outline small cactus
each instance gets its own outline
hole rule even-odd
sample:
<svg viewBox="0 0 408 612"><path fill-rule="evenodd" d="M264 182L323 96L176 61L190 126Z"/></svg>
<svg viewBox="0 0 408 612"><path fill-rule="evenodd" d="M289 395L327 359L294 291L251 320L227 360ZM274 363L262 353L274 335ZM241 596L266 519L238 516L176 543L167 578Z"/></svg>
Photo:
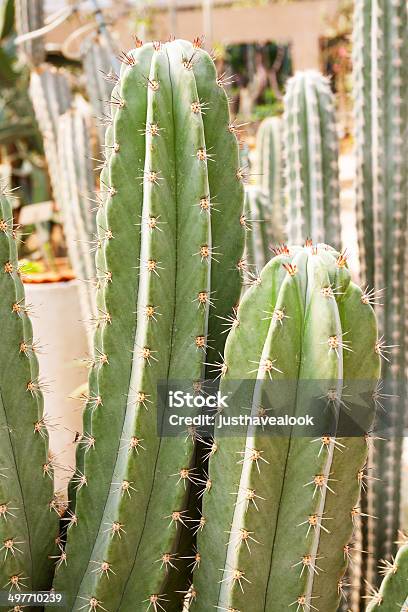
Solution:
<svg viewBox="0 0 408 612"><path fill-rule="evenodd" d="M30 306L25 302L23 286L19 274L15 228L13 224L12 210L6 189L0 184L0 305L1 333L0 356L0 584L2 589L14 593L25 590L45 590L50 588L53 570L53 556L57 555L55 541L58 531L59 511L58 499L53 497L53 461L48 452L47 418L43 411L42 381L39 374L36 352L38 348L29 318Z"/></svg>
<svg viewBox="0 0 408 612"><path fill-rule="evenodd" d="M122 54L123 66L111 99L112 124L106 132L106 163L101 174L101 205L97 216L98 238L95 264L101 279L98 289L94 354L84 418L84 431L78 447L76 472L70 484L70 499L75 501L70 510L65 564L58 567L54 587L66 591L69 608L180 610L190 568L188 546L195 507L190 510L190 494L195 478L194 460L196 452L194 432L182 439L157 436L158 382L173 379L201 380L211 352L222 352L225 339L223 319L229 316L240 295L240 265L245 235L241 222L243 195L236 135L231 131L227 97L209 55L197 46L180 40L165 44L152 43Z"/></svg>
<svg viewBox="0 0 408 612"><path fill-rule="evenodd" d="M314 439L292 435L278 437L250 424L243 435L219 435L211 444L209 478L212 486L203 495L203 518L205 525L198 535L197 547L202 560L193 580L197 593L195 609L203 612L213 608L224 610L264 610L280 612L286 609L336 611L345 587L344 575L350 553L352 533L362 518L359 502L368 450L365 436L345 437L324 436ZM224 417L241 415L243 406L259 417L269 410L267 392L270 380L284 383L274 394L274 407L281 406L290 414L303 415L308 406L308 388L314 405L316 386L324 406L357 405L356 417L362 409L361 397L367 397L370 418L375 402L371 401L380 373L380 359L375 350L378 337L376 319L371 305L364 302L362 290L352 282L343 257L326 245L282 248L261 273L260 282L246 293L237 312L238 323L230 333L226 344L221 394L230 398L228 408L223 409Z"/></svg>
<svg viewBox="0 0 408 612"><path fill-rule="evenodd" d="M324 242L339 248L341 240L338 157L338 141L335 118L335 103L328 79L315 71L297 72L288 82L284 103L283 136L285 188L288 241L293 244L300 244L306 235L315 242Z"/></svg>

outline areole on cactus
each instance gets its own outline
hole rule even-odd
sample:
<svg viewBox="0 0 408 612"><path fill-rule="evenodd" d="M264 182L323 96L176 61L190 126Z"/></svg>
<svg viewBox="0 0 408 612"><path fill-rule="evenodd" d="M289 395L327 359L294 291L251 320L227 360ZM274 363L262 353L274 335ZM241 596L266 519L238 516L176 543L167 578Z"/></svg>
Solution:
<svg viewBox="0 0 408 612"><path fill-rule="evenodd" d="M76 472L70 484L71 498L77 501L71 509L66 549L66 562L57 569L54 587L67 592L69 609L97 604L109 610L158 609L165 605L166 611L180 609L189 572L191 544L187 547L197 510L190 500L195 471L195 438L157 437L157 382L169 379L200 380L204 375L205 363L224 349L223 318L228 316L239 297L241 281L238 263L242 257L244 230L240 222L243 200L237 140L230 123L227 98L210 56L198 46L180 40L165 44L147 44L122 55L123 65L111 98L112 124L106 132L106 163L101 175L101 203L97 218L98 231L96 265L100 279L98 286L95 343L88 401L84 416L84 432L78 447Z"/></svg>

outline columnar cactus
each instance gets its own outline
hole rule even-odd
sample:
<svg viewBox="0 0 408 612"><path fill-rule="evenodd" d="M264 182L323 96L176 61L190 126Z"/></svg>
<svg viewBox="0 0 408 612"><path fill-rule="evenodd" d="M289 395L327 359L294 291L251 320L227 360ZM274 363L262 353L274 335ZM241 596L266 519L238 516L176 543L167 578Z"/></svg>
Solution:
<svg viewBox="0 0 408 612"><path fill-rule="evenodd" d="M16 28L19 36L24 35L44 27L44 0L14 0ZM45 58L45 52L44 37L40 36L27 40L20 44L20 50L28 63L34 66L41 64Z"/></svg>
<svg viewBox="0 0 408 612"><path fill-rule="evenodd" d="M67 241L70 260L77 277L85 282L81 283L80 292L82 310L85 318L89 321L96 313L94 280L97 276L91 244L96 237L96 216L92 210L95 184L94 173L90 143L91 130L87 113L79 107L71 109L58 119L58 143L59 181L61 198L60 202L65 234Z"/></svg>
<svg viewBox="0 0 408 612"><path fill-rule="evenodd" d="M39 374L36 353L38 346L34 339L29 314L30 306L25 302L23 286L19 276L15 230L13 224L12 210L4 188L0 186L0 302L1 317L0 368L0 548L1 552L0 575L1 588L15 593L25 589L34 590L49 589L52 580L53 560L48 557L53 556L58 528L58 500L53 498L53 461L48 454L47 419L43 412L42 382Z"/></svg>
<svg viewBox="0 0 408 612"><path fill-rule="evenodd" d="M328 79L315 71L297 72L288 82L285 103L283 134L285 191L287 214L287 230L289 243L299 244L306 236L317 242L325 242L338 248L341 240L338 163L338 141L336 129L334 99Z"/></svg>
<svg viewBox="0 0 408 612"><path fill-rule="evenodd" d="M102 189L97 220L96 262L100 281L98 290L94 361L90 376L90 391L84 415L84 432L78 447L77 468L70 487L76 493L76 504L66 518L69 525L66 549L66 564L59 567L54 585L68 594L68 608L180 610L185 584L183 567L191 565L183 556L186 527L195 516L188 511L190 486L194 479L194 435L182 439L157 436L158 401L157 383L171 379L201 380L210 351L223 351L223 317L228 317L239 297L244 231L242 224L243 187L235 129L230 121L227 98L210 56L197 46L181 40L165 44L146 44L123 55L123 70L111 96L112 123L106 134L107 161L101 176Z"/></svg>
<svg viewBox="0 0 408 612"><path fill-rule="evenodd" d="M407 583L408 575L408 544L404 542L399 549L396 557L389 561L382 561L380 568L380 572L384 577L379 591L372 589L371 600L367 608L367 612L375 612L380 609L383 612L394 612L397 610L404 612L408 611L408 587Z"/></svg>
<svg viewBox="0 0 408 612"><path fill-rule="evenodd" d="M58 132L58 118L70 108L72 101L72 96L67 77L65 73L47 65L42 66L31 73L29 92L39 127L43 136L44 148L54 197L59 202L62 198L59 169L57 136Z"/></svg>
<svg viewBox="0 0 408 612"><path fill-rule="evenodd" d="M210 458L209 483L203 496L202 529L199 533L197 547L202 559L194 578L196 593L195 610L265 610L279 612L291 608L303 612L314 609L335 612L344 589L343 577L352 548L350 544L353 528L361 519L359 496L366 477L364 469L367 456L366 435L341 438L325 435L316 439L291 435L277 437L259 426L249 425L242 435L220 435L208 443ZM343 257L324 245L281 249L262 271L259 282L245 294L226 344L220 394L230 398L222 413L226 417L243 415L245 409L255 416L268 416L268 409L302 417L319 400L322 404L317 414L348 404L344 412L356 418L368 407L367 429L374 404L372 398L380 372L376 318L366 295L351 280ZM273 394L268 390L271 379L280 386Z"/></svg>
<svg viewBox="0 0 408 612"><path fill-rule="evenodd" d="M245 259L251 272L255 273L255 270L250 266L255 266L256 270L260 271L271 256L270 246L276 243L272 240L271 231L270 216L268 215L270 202L267 194L261 191L259 187L251 185L247 185L245 191L245 225L247 229Z"/></svg>
<svg viewBox="0 0 408 612"><path fill-rule="evenodd" d="M268 239L270 244L278 244L284 241L284 228L285 222L284 218L282 168L282 120L278 117L271 117L262 121L258 129L256 137L256 148L255 153L256 157L255 172L257 184L261 191L266 195L267 201L267 206L264 210L264 217ZM270 258L266 257L265 263Z"/></svg>
<svg viewBox="0 0 408 612"><path fill-rule="evenodd" d="M362 280L367 285L385 289L376 306L381 328L390 347L384 347L390 361L385 363L384 376L391 391L400 397L391 399L386 407L390 419L389 440L377 442L374 456L376 476L382 480L370 483L370 504L377 519L372 521L363 548L370 548L368 580L374 582L375 562L390 557L399 525L402 432L405 422L407 350L408 342L406 326L408 301L404 276L407 234L406 225L408 210L408 174L406 161L408 157L408 103L407 99L408 81L407 63L408 37L406 4L404 0L356 0L354 22L354 56L355 133L357 166L357 211Z"/></svg>
<svg viewBox="0 0 408 612"><path fill-rule="evenodd" d="M106 110L114 84L117 78L115 70L119 70L119 62L112 41L108 37L105 29L103 34L100 33L94 34L84 41L81 46L81 53L86 90L95 115L99 120L98 129L101 143L104 143Z"/></svg>

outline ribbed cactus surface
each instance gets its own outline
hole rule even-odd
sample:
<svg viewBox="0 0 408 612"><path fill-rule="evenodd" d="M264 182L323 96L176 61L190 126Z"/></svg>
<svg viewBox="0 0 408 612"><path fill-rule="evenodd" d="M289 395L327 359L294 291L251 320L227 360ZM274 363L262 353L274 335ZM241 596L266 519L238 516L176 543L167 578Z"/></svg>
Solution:
<svg viewBox="0 0 408 612"><path fill-rule="evenodd" d="M19 36L24 35L44 27L44 0L14 0L16 28ZM43 62L45 58L45 53L44 36L28 39L19 46L25 59L30 65L37 66Z"/></svg>
<svg viewBox="0 0 408 612"><path fill-rule="evenodd" d="M117 78L116 71L119 65L119 61L112 42L105 29L103 34L99 33L92 35L83 42L81 46L81 53L84 75L84 82L90 102L94 111L94 115L99 118L99 123L98 127L100 142L104 143L105 125L107 119L106 112L112 90L115 82Z"/></svg>
<svg viewBox="0 0 408 612"><path fill-rule="evenodd" d="M97 220L96 263L100 280L98 293L94 359L84 417L84 432L78 447L76 472L70 487L77 499L68 521L67 564L59 567L54 586L68 593L69 609L144 610L180 610L186 583L186 566L191 566L182 547L197 508L190 509L190 489L194 476L195 436L159 438L157 430L158 406L157 383L173 379L196 381L202 378L209 352L223 351L222 317L228 317L240 294L240 265L244 236L242 224L243 189L236 137L230 121L227 98L209 54L185 41L146 44L124 55L121 74L110 99L113 121L106 134L107 161L101 175L101 200Z"/></svg>
<svg viewBox="0 0 408 612"><path fill-rule="evenodd" d="M57 139L60 194L61 198L60 203L61 211L70 260L76 275L82 282L80 288L81 307L84 318L89 321L96 313L95 294L95 284L98 280L98 273L95 267L95 259L91 244L96 238L96 213L92 210L95 206L94 201L95 180L92 162L91 132L90 117L87 111L79 106L68 111L59 117Z"/></svg>
<svg viewBox="0 0 408 612"><path fill-rule="evenodd" d="M282 137L282 119L278 117L271 117L262 121L257 131L255 155L256 156L255 173L256 182L265 199L264 212L263 216L266 234L270 244L278 244L284 241L285 215L283 196ZM269 255L264 262L268 261Z"/></svg>
<svg viewBox="0 0 408 612"><path fill-rule="evenodd" d="M195 574L196 610L247 610L277 612L288 609L336 611L345 587L344 574L350 553L353 529L362 519L359 501L367 455L367 443L364 435L340 438L325 434L316 439L289 434L278 437L256 425L249 425L242 435L220 435L208 443L210 457L209 480L203 499L203 529L199 532L197 546L202 560ZM322 410L347 404L359 415L366 397L370 417L374 406L371 395L375 390L380 371L380 359L376 349L378 339L376 318L361 289L351 282L344 258L325 245L284 248L262 271L259 282L246 293L238 310L236 322L227 340L221 382L221 395L229 397L229 406L221 413L226 417L243 415L245 410L255 416L282 414L304 416L310 403L322 402ZM280 386L270 391L271 380Z"/></svg>
<svg viewBox="0 0 408 612"><path fill-rule="evenodd" d="M336 128L334 99L328 79L315 71L297 72L287 83L283 124L283 137L285 188L288 241L293 244L301 243L307 237L317 242L324 242L338 248L341 240L338 162L338 140Z"/></svg>
<svg viewBox="0 0 408 612"><path fill-rule="evenodd" d="M31 72L29 91L36 118L43 137L45 154L54 197L58 202L62 199L59 170L57 137L58 133L58 118L69 109L72 102L72 96L67 75L48 65L44 65Z"/></svg>
<svg viewBox="0 0 408 612"><path fill-rule="evenodd" d="M376 562L391 555L399 526L399 521L402 433L406 420L406 377L408 341L406 327L408 301L404 276L407 239L408 191L408 173L407 169L408 147L407 129L408 121L408 74L407 69L408 33L406 4L404 0L356 0L355 7L353 41L355 132L357 167L357 211L362 282L383 290L381 297L376 299L376 309L384 339L384 377L387 382L388 392L400 396L389 399L385 407L389 417L390 426L386 435L387 441L377 440L374 459L375 476L382 480L371 482L369 501L372 512L379 519L370 521L370 528L362 547L370 549L368 580L373 583Z"/></svg>
<svg viewBox="0 0 408 612"><path fill-rule="evenodd" d="M39 374L36 352L39 346L34 339L29 315L31 307L25 302L23 286L19 276L16 239L11 206L4 189L0 186L0 308L1 330L0 355L0 583L3 590L15 593L19 591L48 589L52 580L53 560L48 557L57 555L55 543L58 531L58 501L53 498L53 462L48 453L47 419L43 412L42 381Z"/></svg>

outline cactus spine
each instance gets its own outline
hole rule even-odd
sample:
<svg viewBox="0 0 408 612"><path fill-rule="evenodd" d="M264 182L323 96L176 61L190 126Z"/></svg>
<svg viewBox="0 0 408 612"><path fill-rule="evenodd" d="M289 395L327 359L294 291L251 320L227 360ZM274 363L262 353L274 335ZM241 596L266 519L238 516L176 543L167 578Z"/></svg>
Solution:
<svg viewBox="0 0 408 612"><path fill-rule="evenodd" d="M53 561L47 557L54 555L60 508L57 499L53 499L53 464L48 455L48 437L43 409L42 384L39 374L36 353L37 344L33 339L32 327L28 315L30 306L25 303L23 286L19 277L16 240L11 206L5 189L1 186L0 198L0 306L2 327L0 351L0 547L1 551L0 574L1 587L14 593L25 589L34 590L49 589L52 578Z"/></svg>
<svg viewBox="0 0 408 612"><path fill-rule="evenodd" d="M192 516L187 513L195 450L193 438L157 437L157 383L161 380L176 379L201 380L211 341L213 350L222 350L221 322L209 311L214 299L217 315L227 316L240 295L240 272L237 264L242 254L244 231L240 224L243 190L236 137L230 126L227 98L208 53L184 41L164 44L146 44L124 55L120 78L112 94L112 123L106 134L107 162L101 176L103 203L98 212L97 268L104 279L97 292L98 316L89 397L84 416L84 433L78 449L77 470L73 480L77 500L71 516L66 549L67 565L58 569L54 586L68 592L68 607L86 606L110 609L180 609L185 578L182 558L185 527ZM215 196L219 213L210 209Z"/></svg>
<svg viewBox="0 0 408 612"><path fill-rule="evenodd" d="M341 240L338 163L338 141L336 129L334 98L327 78L315 71L297 72L288 82L285 103L283 134L285 189L287 208L287 230L289 243L300 244L307 236L315 242L323 242L338 248Z"/></svg>
<svg viewBox="0 0 408 612"><path fill-rule="evenodd" d="M356 0L354 23L354 58L355 132L357 167L357 211L362 279L367 285L385 289L382 306L376 305L381 329L392 347L383 347L387 354L393 351L392 363L385 362L384 377L391 393L398 394L401 399L395 398L388 403L390 426L386 442L377 441L374 457L374 466L381 483L370 483L369 503L378 519L369 523L368 542L363 542L363 547L371 552L367 580L374 582L375 562L391 556L399 524L402 431L405 424L407 348L408 344L406 333L407 298L403 272L406 247L408 203L408 178L406 161L408 156L407 126L408 122L408 105L406 93L408 88L407 56L408 44L406 4L404 0ZM398 351L392 350L399 345Z"/></svg>
<svg viewBox="0 0 408 612"><path fill-rule="evenodd" d="M347 564L347 550L355 524L361 520L358 500L367 453L365 436L350 438L326 437L313 441L309 438L292 436L274 437L254 425L248 428L245 437L219 436L211 445L209 476L211 486L204 495L203 516L206 523L197 540L202 561L193 581L197 591L196 609L200 612L214 607L223 610L264 610L280 612L291 606L300 610L316 609L335 612L343 589L342 580ZM270 378L286 382L275 395L274 408L281 406L290 414L302 415L306 407L307 387L298 386L304 381L315 381L322 397L341 402L343 385L369 395L374 392L380 372L380 359L375 349L378 338L375 315L361 290L352 283L343 258L324 245L284 249L262 270L260 282L246 293L238 310L237 321L227 340L221 394L232 393L224 416L242 415L242 407L249 407L255 416L268 409L266 393ZM246 381L246 385L236 385L237 380Z"/></svg>

